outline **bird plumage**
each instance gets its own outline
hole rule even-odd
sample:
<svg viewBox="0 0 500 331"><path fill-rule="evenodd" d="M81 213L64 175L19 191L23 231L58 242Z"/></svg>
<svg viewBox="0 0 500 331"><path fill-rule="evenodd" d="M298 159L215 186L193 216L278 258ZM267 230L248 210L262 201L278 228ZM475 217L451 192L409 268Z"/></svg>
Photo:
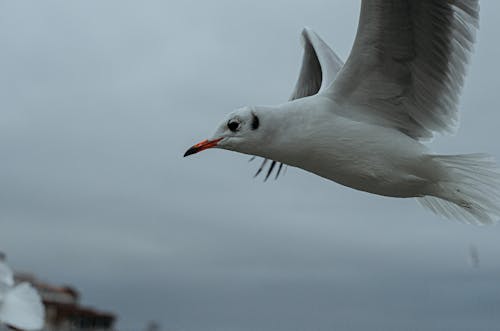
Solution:
<svg viewBox="0 0 500 331"><path fill-rule="evenodd" d="M422 141L438 133L452 132L458 123L457 105L465 74L465 68L471 53L478 25L479 9L478 0L363 0L356 39L345 65L317 34L307 28L303 30L304 52L300 74L289 101L277 106L264 106L246 107L229 114L214 134L213 138L191 148L186 156L211 146L263 157L264 161L257 174L271 161L266 177L270 176L277 162L301 168L349 187L384 196L418 198L422 205L443 216L478 223L491 223L500 216L500 173L495 163L483 154L457 155L432 155ZM248 128L252 117L259 117L259 127L256 131Z"/></svg>
<svg viewBox="0 0 500 331"><path fill-rule="evenodd" d="M345 105L344 109L349 108L343 115L385 126L394 127L417 139L431 137L433 133L453 132L458 123L457 105L465 74L465 69L472 50L479 19L479 0L363 0L362 4L357 34L349 57L329 91L336 101Z"/></svg>

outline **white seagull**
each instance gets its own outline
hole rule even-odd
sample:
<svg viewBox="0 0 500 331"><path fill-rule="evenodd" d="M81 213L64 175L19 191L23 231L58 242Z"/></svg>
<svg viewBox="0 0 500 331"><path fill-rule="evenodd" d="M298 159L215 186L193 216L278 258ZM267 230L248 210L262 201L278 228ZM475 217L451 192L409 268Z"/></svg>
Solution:
<svg viewBox="0 0 500 331"><path fill-rule="evenodd" d="M14 328L22 330L41 330L44 324L44 308L39 294L30 284L25 282L15 285L12 271L6 263L0 260L0 323L6 324Z"/></svg>
<svg viewBox="0 0 500 331"><path fill-rule="evenodd" d="M242 108L230 113L218 128L211 139L200 142L189 149L184 157L213 147L259 156L272 161L267 176L271 173L277 162L284 164L298 167L351 188L389 197L416 198L424 206L445 217L481 224L494 222L500 215L500 173L493 159L486 154L437 155L430 153L423 143L437 133L453 133L458 123L457 105L465 74L465 69L472 50L479 19L479 0L363 0L357 33L352 50L345 64L339 58L317 34L306 27L303 32L304 54L299 77L289 102L275 106L255 106Z"/></svg>

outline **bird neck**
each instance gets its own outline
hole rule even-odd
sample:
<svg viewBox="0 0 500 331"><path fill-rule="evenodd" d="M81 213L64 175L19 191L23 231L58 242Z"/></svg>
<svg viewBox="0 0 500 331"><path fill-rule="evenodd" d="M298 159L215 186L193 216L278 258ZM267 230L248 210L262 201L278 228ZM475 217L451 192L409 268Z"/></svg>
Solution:
<svg viewBox="0 0 500 331"><path fill-rule="evenodd" d="M316 127L314 122L317 117L311 116L311 112L316 112L318 111L314 105L314 100L310 98L303 98L275 106L259 106L253 108L261 119L261 128L260 137L251 154L260 156L289 164L295 164L298 158L304 158L304 153L308 153L308 145L307 141L310 129Z"/></svg>

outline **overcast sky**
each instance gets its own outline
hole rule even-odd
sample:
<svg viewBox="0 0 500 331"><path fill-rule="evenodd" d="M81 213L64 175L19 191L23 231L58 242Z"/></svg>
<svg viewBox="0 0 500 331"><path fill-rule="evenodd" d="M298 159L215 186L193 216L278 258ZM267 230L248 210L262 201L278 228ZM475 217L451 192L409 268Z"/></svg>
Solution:
<svg viewBox="0 0 500 331"><path fill-rule="evenodd" d="M53 284L71 284L81 290L85 304L118 313L120 331L141 330L149 320L158 320L165 330L259 330L263 331L342 330L491 330L500 325L500 227L473 227L439 219L412 200L390 199L355 191L291 167L281 179L265 183L252 177L258 163L248 163L248 156L214 149L185 159L181 155L192 144L210 136L226 113L243 105L279 103L287 99L295 82L301 60L299 35L303 25L313 27L345 60L351 47L357 24L359 1L342 0L276 1L261 0L163 1L88 0L84 1L13 1L0 1L0 250L5 251L13 268L32 272ZM498 1L482 0L481 29L461 102L462 125L456 137L438 137L431 146L439 153L489 152L500 160L499 44ZM478 247L480 268L472 268L467 259L470 245Z"/></svg>

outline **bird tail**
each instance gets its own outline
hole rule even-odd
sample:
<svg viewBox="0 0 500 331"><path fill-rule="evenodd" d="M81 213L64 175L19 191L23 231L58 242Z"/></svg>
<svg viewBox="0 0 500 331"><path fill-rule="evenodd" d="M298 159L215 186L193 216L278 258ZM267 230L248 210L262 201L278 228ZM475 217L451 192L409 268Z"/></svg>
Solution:
<svg viewBox="0 0 500 331"><path fill-rule="evenodd" d="M22 330L38 330L42 328L44 324L44 307L37 291L28 283L22 283L12 288L8 289L3 298L3 302L0 307L0 322Z"/></svg>
<svg viewBox="0 0 500 331"><path fill-rule="evenodd" d="M446 176L445 178L437 182L433 191L430 195L418 198L419 203L437 214L448 218L455 219L468 223L483 224L490 224L500 219L500 171L496 163L491 156L484 154L468 154L464 155L430 155L430 157L444 169Z"/></svg>

